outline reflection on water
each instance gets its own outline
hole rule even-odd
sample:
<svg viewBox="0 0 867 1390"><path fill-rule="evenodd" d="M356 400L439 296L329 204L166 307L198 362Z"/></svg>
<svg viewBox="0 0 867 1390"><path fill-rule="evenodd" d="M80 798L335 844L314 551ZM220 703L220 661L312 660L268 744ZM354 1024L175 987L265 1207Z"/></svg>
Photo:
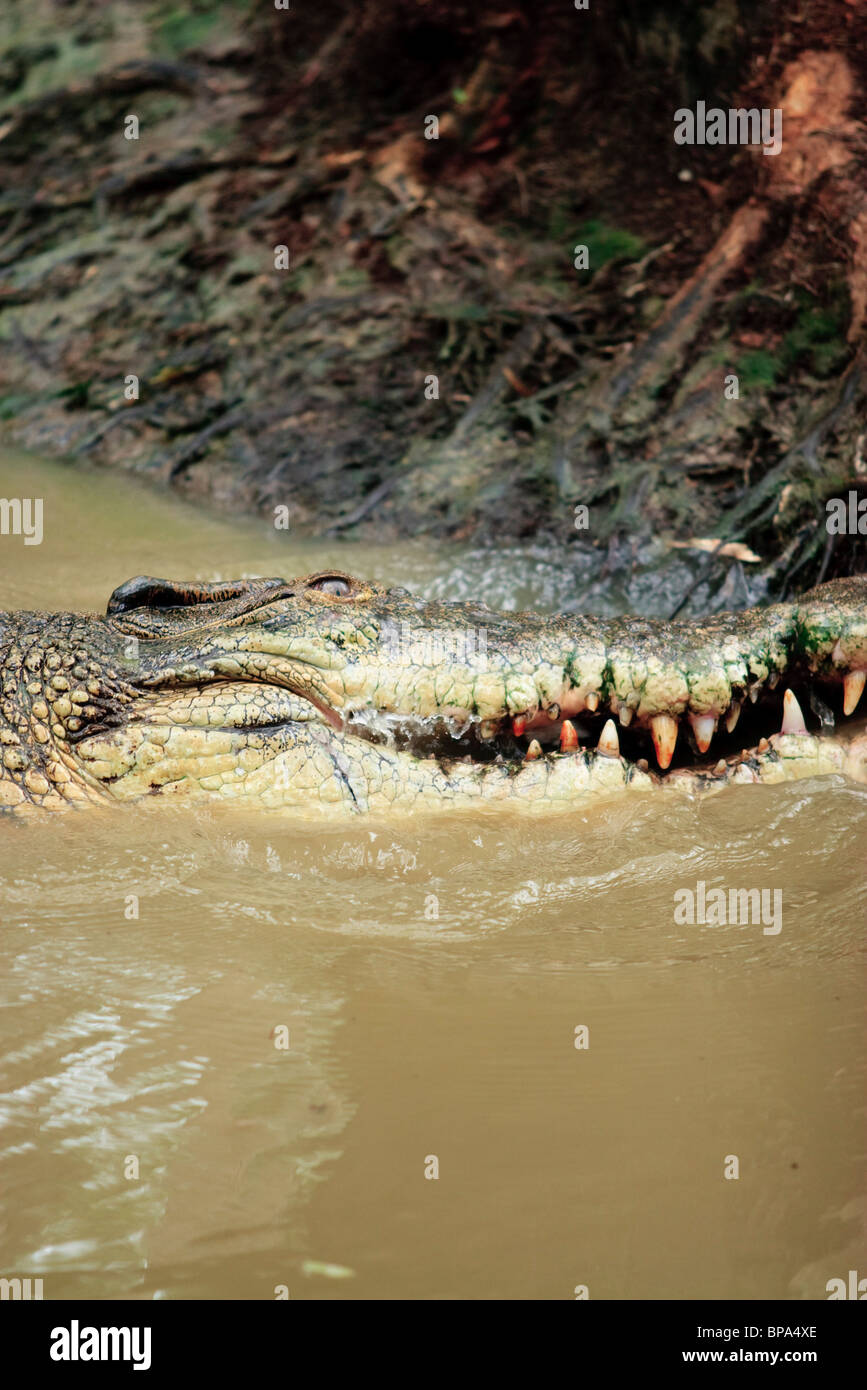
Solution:
<svg viewBox="0 0 867 1390"><path fill-rule="evenodd" d="M571 1297L580 1283L595 1297L825 1297L825 1282L864 1264L862 1174L865 1046L861 1030L867 791L836 781L733 790L702 804L623 801L543 824L494 809L435 823L367 821L313 829L220 806L201 814L154 803L105 815L55 817L48 825L0 826L0 1192L0 1275L42 1275L46 1297L273 1297L278 1286L303 1297ZM332 564L458 597L480 562L412 545L382 549L288 542L254 523L233 526L111 478L16 462L7 464L0 493L45 497L45 541L40 548L0 543L0 606L102 607L111 588L137 571L177 577L298 572ZM782 932L767 937L759 925L677 926L673 893L697 885L782 889ZM540 555L510 556L509 606L530 603ZM723 1177L734 1154L740 1177Z"/></svg>

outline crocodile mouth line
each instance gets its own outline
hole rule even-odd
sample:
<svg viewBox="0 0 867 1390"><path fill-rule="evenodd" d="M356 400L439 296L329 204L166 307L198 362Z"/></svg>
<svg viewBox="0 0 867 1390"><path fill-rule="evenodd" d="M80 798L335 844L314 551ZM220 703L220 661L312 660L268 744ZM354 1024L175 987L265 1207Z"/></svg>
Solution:
<svg viewBox="0 0 867 1390"><path fill-rule="evenodd" d="M842 681L817 679L814 673L791 673L785 688L775 681L732 705L723 719L685 720L679 738L676 719L663 716L674 727L675 745L664 742L670 728L659 729L658 716L648 720L621 720L601 701L596 709L587 708L570 719L563 718L556 704L529 717L514 716L484 721L469 717L435 715L428 718L366 709L355 710L344 718L329 710L329 722L344 732L422 758L432 758L447 766L457 761L484 764L498 763L518 767L528 761L593 751L624 759L644 771L686 768L710 772L721 762L727 765L766 751L775 735L830 733L853 720L852 687L843 693L844 709L840 709Z"/></svg>

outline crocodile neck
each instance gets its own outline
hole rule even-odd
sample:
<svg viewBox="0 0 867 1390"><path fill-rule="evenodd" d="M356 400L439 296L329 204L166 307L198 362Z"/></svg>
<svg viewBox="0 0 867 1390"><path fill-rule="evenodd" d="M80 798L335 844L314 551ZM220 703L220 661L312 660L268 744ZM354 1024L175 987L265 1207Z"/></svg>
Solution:
<svg viewBox="0 0 867 1390"><path fill-rule="evenodd" d="M51 615L24 612L12 614L0 613L0 682L0 807L22 807L26 802L53 808L71 802L106 801L97 783L86 776L73 756L70 745L80 724L79 711L93 717L104 677L93 653L93 620L66 613Z"/></svg>

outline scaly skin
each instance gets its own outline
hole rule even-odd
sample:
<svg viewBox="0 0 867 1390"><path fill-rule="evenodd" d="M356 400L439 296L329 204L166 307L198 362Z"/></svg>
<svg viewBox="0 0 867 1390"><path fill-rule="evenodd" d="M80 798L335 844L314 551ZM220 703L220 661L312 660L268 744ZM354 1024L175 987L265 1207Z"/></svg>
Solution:
<svg viewBox="0 0 867 1390"><path fill-rule="evenodd" d="M478 757L430 756L368 740L358 729L396 721L471 724L475 738L560 729L565 748L574 737L564 717L618 715L622 725L651 732L663 767L671 759L664 742L685 715L700 746L709 744L717 718L732 718L742 703L796 677L818 685L826 699L857 703L867 670L867 579L836 580L789 604L689 623L497 614L483 605L431 603L334 572L288 581L274 579L205 586L137 578L114 592L105 615L0 613L0 806L15 811L130 800L153 794L220 800L332 817L341 811L436 810L501 801L546 811L615 792L667 786L695 790L744 781L779 781L836 772L867 781L867 738L851 730L822 738L800 731L800 708L788 731L745 753L703 767L676 769L663 778L619 755L613 723L603 734L601 747L523 758L511 737L501 756Z"/></svg>

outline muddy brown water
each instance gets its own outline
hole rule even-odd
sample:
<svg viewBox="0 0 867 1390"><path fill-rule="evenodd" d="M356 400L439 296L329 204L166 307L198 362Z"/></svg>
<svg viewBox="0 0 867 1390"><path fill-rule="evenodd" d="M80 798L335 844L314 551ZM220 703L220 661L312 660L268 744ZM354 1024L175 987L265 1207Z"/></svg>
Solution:
<svg viewBox="0 0 867 1390"><path fill-rule="evenodd" d="M361 819L324 828L224 808L124 807L109 815L61 815L39 824L0 826L0 1276L42 1278L44 1297L238 1298L571 1298L584 1285L592 1298L825 1298L827 1280L866 1270L863 1190L866 1045L863 1033L867 789L828 779L779 787L739 787L699 803L627 799L542 822L504 808L433 822ZM260 523L215 518L129 481L3 455L1 495L44 498L43 544L0 537L0 606L103 609L109 591L136 572L183 578L296 573L331 564L422 591L458 596L477 588L513 607L557 586L556 561L533 548L481 557L419 544L378 547L299 542ZM781 927L677 925L673 894L698 885L781 890Z"/></svg>

